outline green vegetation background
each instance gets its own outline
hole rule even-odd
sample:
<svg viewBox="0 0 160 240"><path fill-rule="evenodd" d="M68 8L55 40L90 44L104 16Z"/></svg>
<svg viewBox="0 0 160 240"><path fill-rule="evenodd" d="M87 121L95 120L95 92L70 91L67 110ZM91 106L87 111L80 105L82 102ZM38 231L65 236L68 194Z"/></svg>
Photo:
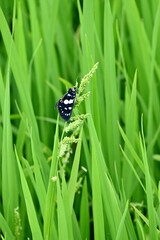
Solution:
<svg viewBox="0 0 160 240"><path fill-rule="evenodd" d="M0 0L0 11L0 233L2 239L46 239L76 240L87 239L117 239L159 239L160 217L160 188L159 184L160 174L160 38L160 1L130 0L94 0L80 1L54 0L18 1ZM99 62L98 67L85 91L91 91L90 96L74 111L73 115L80 113L90 113L86 121L79 128L79 142L71 144L72 153L67 158L68 163L62 161L59 156L59 143L65 126L63 120L58 118L54 105L69 87L80 81L83 76L88 73L96 62Z"/></svg>

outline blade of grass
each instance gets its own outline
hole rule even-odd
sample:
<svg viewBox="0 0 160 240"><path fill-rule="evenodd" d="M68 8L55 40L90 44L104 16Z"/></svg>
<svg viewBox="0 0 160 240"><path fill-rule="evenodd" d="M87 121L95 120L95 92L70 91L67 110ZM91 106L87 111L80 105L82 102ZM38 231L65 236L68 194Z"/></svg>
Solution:
<svg viewBox="0 0 160 240"><path fill-rule="evenodd" d="M0 87L1 91L0 98L1 109L2 113L4 110L3 107L4 109L4 105L5 93L5 89L2 75L1 68L0 70Z"/></svg>
<svg viewBox="0 0 160 240"><path fill-rule="evenodd" d="M149 233L150 239L158 239L157 233L156 230L157 229L155 215L155 211L153 201L153 195L152 184L152 180L150 175L148 163L146 150L144 137L143 126L142 124L142 140L140 136L140 143L142 155L143 161L144 162L145 174L146 187L147 195L146 193L147 199L148 210L149 220Z"/></svg>
<svg viewBox="0 0 160 240"><path fill-rule="evenodd" d="M2 198L4 215L11 229L13 230L15 226L14 223L14 217L13 219L14 210L18 205L18 191L16 169L16 163L13 151L13 140L11 124L10 119L10 69L8 64L7 74L6 85L5 91L3 111L2 115L3 117L3 130L2 151Z"/></svg>
<svg viewBox="0 0 160 240"><path fill-rule="evenodd" d="M54 137L54 143L52 157L52 161L50 171L49 180L46 198L45 203L44 222L44 229L43 227L44 234L44 238L47 239L51 239L49 238L53 237L52 235L54 232L54 238L57 239L57 232L53 223L53 220L55 208L55 196L56 198L55 191L55 183L51 180L53 177L57 177L58 152L59 140L58 136L59 134L59 117L57 121L55 136Z"/></svg>
<svg viewBox="0 0 160 240"><path fill-rule="evenodd" d="M82 193L80 209L80 227L82 238L83 239L90 239L90 233L89 228L90 230L89 224L90 226L89 214L89 210L88 197L87 182L86 178L85 178L83 186Z"/></svg>
<svg viewBox="0 0 160 240"><path fill-rule="evenodd" d="M131 154L140 168L143 173L144 173L144 167L143 163L132 146L132 145L128 139L121 126L118 124L121 135L124 140L126 145L130 151Z"/></svg>
<svg viewBox="0 0 160 240"><path fill-rule="evenodd" d="M67 185L64 174L63 173L62 180L62 192L63 200L65 211L65 213L67 221L68 237L71 240L73 240L74 239L73 234L73 228L72 219L72 215L73 207L71 210L70 206L71 206L69 193Z"/></svg>
<svg viewBox="0 0 160 240"><path fill-rule="evenodd" d="M35 147L35 143L32 137L32 132L31 130L31 134L30 136L31 140L32 156L33 156L34 168L35 179L36 189L35 188L39 202L41 209L42 216L44 217L44 210L46 194L46 190L44 185L43 178L41 173L40 168L36 154Z"/></svg>
<svg viewBox="0 0 160 240"><path fill-rule="evenodd" d="M107 159L110 172L111 176L115 179L115 171L114 166L116 163L116 167L118 172L118 177L120 173L120 163L119 158L120 160L119 143L119 134L117 125L118 117L118 99L116 83L115 62L115 51L114 47L113 28L113 22L110 4L109 1L105 1L104 14L104 65L105 93L106 110L105 111L106 122L107 136L107 153L108 158Z"/></svg>
<svg viewBox="0 0 160 240"><path fill-rule="evenodd" d="M134 214L136 215L135 220L137 232L137 234L139 238L140 239L145 240L146 239L144 230L142 222L139 216L137 215L139 214Z"/></svg>
<svg viewBox="0 0 160 240"><path fill-rule="evenodd" d="M76 150L74 157L73 164L71 172L70 179L68 185L68 193L70 197L69 203L70 202L69 206L70 212L72 212L73 204L76 190L76 186L78 175L78 171L80 159L81 147L81 145L82 141L81 141L83 129L82 128L79 136L80 139L77 145Z"/></svg>
<svg viewBox="0 0 160 240"><path fill-rule="evenodd" d="M73 210L72 214L72 218L73 232L74 239L80 240L84 239L81 237L81 234L79 224L79 220L78 222L76 214Z"/></svg>
<svg viewBox="0 0 160 240"><path fill-rule="evenodd" d="M81 16L81 10L79 5L79 12L81 21L81 33L80 38L81 36L82 49L83 53L81 57L82 57L82 61L81 62L82 66L83 74L85 73L91 68L90 63L94 56L93 53L94 55L94 14L93 1L91 0L87 0L89 1L84 1L83 9L83 13Z"/></svg>
<svg viewBox="0 0 160 240"><path fill-rule="evenodd" d="M96 148L93 147L92 150L92 185L93 203L93 209L94 227L94 232L95 240L101 239L101 240L105 239L105 232L104 230L105 226L104 221L104 217L102 201L101 185L100 180L98 165L97 163L98 157L96 153Z"/></svg>
<svg viewBox="0 0 160 240"><path fill-rule="evenodd" d="M0 27L4 43L6 48L7 54L10 58L10 64L17 86L21 101L23 110L27 115L28 120L30 125L32 126L33 132L33 136L34 140L36 143L36 150L38 155L39 163L41 166L42 171L44 180L45 180L45 184L47 182L47 178L46 174L48 171L48 167L46 162L41 152L40 142L39 137L39 133L37 124L33 109L32 102L31 103L29 84L28 80L28 76L26 76L23 64L20 60L15 44L9 30L9 28L6 21L3 13L1 9L0 10L0 19L1 19L0 23ZM12 43L12 53L10 56L10 46Z"/></svg>
<svg viewBox="0 0 160 240"><path fill-rule="evenodd" d="M44 73L45 73L44 69L45 67L44 48L43 49L42 43L39 47L39 48L34 57L35 77L34 81L36 82L36 87L35 91L37 92L37 96L36 101L39 107L39 114L42 116L44 116L45 106L44 96L43 92L45 88L45 80L44 82L45 77ZM28 3L28 4L30 15L31 32L32 38L31 37L32 43L32 47L34 51L36 49L38 44L42 37L41 35L39 22L37 9L36 8L36 2L29 0ZM40 122L41 133L43 138L45 138L46 134L45 133L45 126L43 122Z"/></svg>
<svg viewBox="0 0 160 240"><path fill-rule="evenodd" d="M160 14L160 4L159 2L156 14L154 26L153 31L152 40L151 55L150 74L149 90L150 92L149 97L148 116L147 136L147 140L149 145L152 140L156 130L155 128L157 124L158 126L159 124L159 120L160 108L158 103L159 101L159 91L157 91L157 82L155 76L155 66L157 50L159 28L160 26L159 20ZM150 147L147 152L149 160L152 157L154 149L150 145ZM154 116L156 119L156 124L154 122ZM153 162L149 163L152 164L153 164Z"/></svg>
<svg viewBox="0 0 160 240"><path fill-rule="evenodd" d="M15 30L14 37L16 46L18 50L19 56L22 62L22 64L24 67L25 74L26 76L28 68L27 53L25 38L24 27L23 16L23 12L22 5L19 1L17 4L17 19L15 23Z"/></svg>
<svg viewBox="0 0 160 240"><path fill-rule="evenodd" d="M125 105L126 103L125 110L125 123L126 135L132 145L135 150L136 148L136 135L138 123L137 116L136 93L137 95L137 72L136 70L133 82L131 96L126 88L126 98ZM130 198L131 194L132 194L136 187L137 181L134 181L134 177L133 173L131 169L129 171L128 166L129 165L125 162L124 162L123 167L123 171L124 185L127 198ZM128 155L129 150L126 144L124 152L125 150L126 155ZM132 158L130 158L130 162L134 167L134 159Z"/></svg>
<svg viewBox="0 0 160 240"><path fill-rule="evenodd" d="M133 54L133 58L127 60L131 63L129 64L133 66L133 61L137 64L134 64L135 65L137 66L139 78L145 80L139 82L139 89L142 96L145 101L145 103L148 98L148 85L149 81L150 61L150 45L145 29L143 22L141 21L141 17L138 10L136 3L136 1L132 0L131 1L123 0L124 7L126 15L130 34L131 34L131 39L130 37L132 49Z"/></svg>
<svg viewBox="0 0 160 240"><path fill-rule="evenodd" d="M121 234L123 231L123 226L124 226L127 213L128 209L129 202L127 200L126 204L126 208L125 206L124 212L122 216L121 221L119 225L118 232L117 230L116 240L122 239L121 238Z"/></svg>
<svg viewBox="0 0 160 240"><path fill-rule="evenodd" d="M144 191L145 193L146 191L146 190L139 176L139 175L136 170L132 163L132 161L128 158L126 154L122 148L123 147L120 147L121 151L122 151L123 155L125 158L130 167L134 174L136 178L140 184Z"/></svg>
<svg viewBox="0 0 160 240"><path fill-rule="evenodd" d="M97 228L95 234L98 240L99 239L105 239L105 229L107 229L109 233L106 234L111 234L112 239L116 239L116 235L122 216L122 211L119 206L120 206L120 202L119 200L113 184L109 176L108 177L108 172L103 155L99 141L96 134L92 119L90 117L89 126L89 130L92 141L92 146L93 150L92 155L92 165L94 164L92 171L92 180L93 202L93 207L94 225L96 224L95 228ZM126 226L124 226L122 234L122 239L127 239L127 237ZM104 221L105 218L107 218L107 221ZM102 204L103 201L103 206Z"/></svg>
<svg viewBox="0 0 160 240"><path fill-rule="evenodd" d="M13 240L15 239L15 237L12 232L8 225L7 221L6 220L0 212L0 228L3 234L6 238L7 239L12 239L10 240L14 239Z"/></svg>
<svg viewBox="0 0 160 240"><path fill-rule="evenodd" d="M65 240L69 239L68 237L67 220L65 213L65 207L63 203L63 200L61 195L60 184L59 179L57 179L57 207L58 223L58 239L60 240L67 239Z"/></svg>
<svg viewBox="0 0 160 240"><path fill-rule="evenodd" d="M33 240L40 239L38 240L42 240L43 239L41 231L37 217L36 212L36 211L29 188L25 177L24 174L22 167L21 168L19 157L18 157L16 149L15 148L15 153L17 161L18 168L19 170L20 176L22 187L24 197L26 205L27 212L28 218L30 225L31 230L32 232L32 236Z"/></svg>

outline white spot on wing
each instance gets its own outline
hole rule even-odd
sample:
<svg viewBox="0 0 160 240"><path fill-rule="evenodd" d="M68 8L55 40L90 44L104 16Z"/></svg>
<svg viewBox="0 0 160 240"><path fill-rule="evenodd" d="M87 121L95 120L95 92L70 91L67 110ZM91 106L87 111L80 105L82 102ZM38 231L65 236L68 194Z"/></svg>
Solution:
<svg viewBox="0 0 160 240"><path fill-rule="evenodd" d="M67 103L72 104L73 103L73 99L71 99L67 101L69 102Z"/></svg>
<svg viewBox="0 0 160 240"><path fill-rule="evenodd" d="M68 99L65 99L64 101L64 105L65 103L66 105L69 103Z"/></svg>
<svg viewBox="0 0 160 240"><path fill-rule="evenodd" d="M70 104L72 104L74 100L72 99L67 100L69 99L65 99L64 102L65 105Z"/></svg>

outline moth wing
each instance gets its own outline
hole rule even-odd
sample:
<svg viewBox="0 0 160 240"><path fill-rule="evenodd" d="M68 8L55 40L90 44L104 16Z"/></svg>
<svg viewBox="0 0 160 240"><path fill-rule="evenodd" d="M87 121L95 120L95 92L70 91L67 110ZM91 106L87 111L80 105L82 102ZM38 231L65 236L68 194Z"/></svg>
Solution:
<svg viewBox="0 0 160 240"><path fill-rule="evenodd" d="M65 121L69 121L70 117L71 117L72 109L73 108L69 109L69 107L65 105L63 100L60 100L58 103L58 108L60 115Z"/></svg>
<svg viewBox="0 0 160 240"><path fill-rule="evenodd" d="M69 121L70 117L71 117L72 111L74 105L76 94L76 93L72 95L73 94L69 93L69 91L65 94L64 95L57 103L56 102L55 108L58 106L59 113L62 118L66 121ZM72 103L71 101L72 99Z"/></svg>

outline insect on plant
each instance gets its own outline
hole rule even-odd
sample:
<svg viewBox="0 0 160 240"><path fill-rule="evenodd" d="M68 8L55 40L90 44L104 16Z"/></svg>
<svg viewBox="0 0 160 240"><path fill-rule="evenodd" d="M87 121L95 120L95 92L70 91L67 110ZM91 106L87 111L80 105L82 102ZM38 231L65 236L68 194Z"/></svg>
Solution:
<svg viewBox="0 0 160 240"><path fill-rule="evenodd" d="M58 110L60 115L65 121L69 121L71 117L72 111L74 104L76 96L76 87L71 87L73 88L70 88L66 94L56 103L55 108L58 106Z"/></svg>

